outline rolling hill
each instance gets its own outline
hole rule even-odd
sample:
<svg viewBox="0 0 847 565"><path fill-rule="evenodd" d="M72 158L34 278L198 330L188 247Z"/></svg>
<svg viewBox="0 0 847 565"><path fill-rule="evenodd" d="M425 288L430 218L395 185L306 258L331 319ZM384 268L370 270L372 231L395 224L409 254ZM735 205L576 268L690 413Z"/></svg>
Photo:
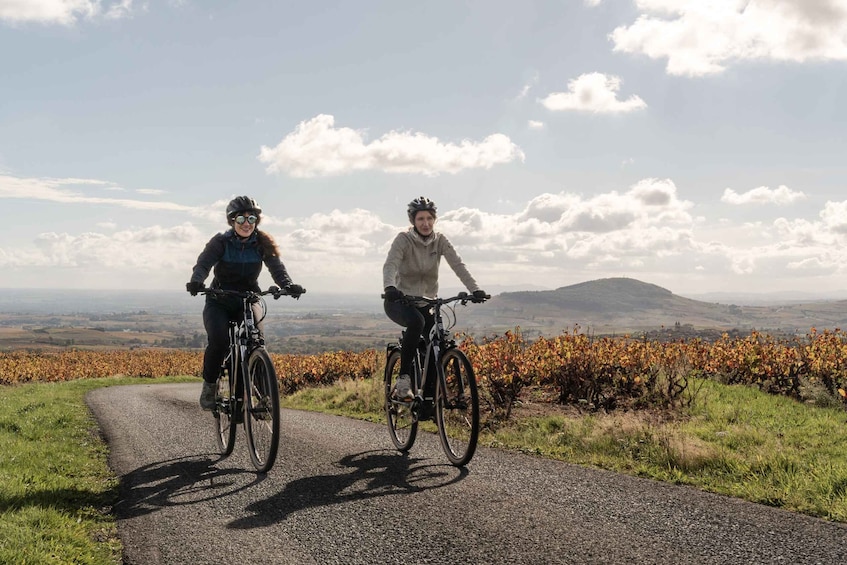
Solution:
<svg viewBox="0 0 847 565"><path fill-rule="evenodd" d="M798 303L770 306L748 306L707 302L681 297L661 287L629 278L609 278L590 281L547 291L506 292L495 296L488 304L462 312L462 320L472 327L504 330L519 326L525 331L537 332L544 335L557 334L577 326L600 334L641 332L676 327L686 327L696 330L707 329L748 331L755 329L805 334L811 327L824 328L847 327L847 300Z"/></svg>

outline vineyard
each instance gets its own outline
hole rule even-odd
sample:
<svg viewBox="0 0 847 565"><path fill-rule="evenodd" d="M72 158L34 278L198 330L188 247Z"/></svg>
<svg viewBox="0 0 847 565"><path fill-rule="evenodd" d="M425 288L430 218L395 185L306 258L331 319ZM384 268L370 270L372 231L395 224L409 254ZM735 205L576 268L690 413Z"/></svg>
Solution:
<svg viewBox="0 0 847 565"><path fill-rule="evenodd" d="M504 334L479 340L465 334L456 338L476 368L486 409L492 415L508 418L515 403L531 392L534 400L577 405L589 410L668 408L687 402L691 377L712 378L724 383L754 386L766 392L802 400L822 394L847 404L847 333L837 329L819 332L813 328L807 335L792 339L778 338L755 332L743 337L725 335L714 341L692 339L669 342L632 338L592 337L575 329L553 338L524 339L519 328ZM132 350L41 352L19 351L0 354L0 384L9 385L36 381L45 382L104 377L117 375L151 378L173 375L200 375L202 352L176 349L141 348ZM381 374L384 352L371 349L359 353L343 351L313 355L272 354L284 395L303 388L331 384L340 379L361 379Z"/></svg>

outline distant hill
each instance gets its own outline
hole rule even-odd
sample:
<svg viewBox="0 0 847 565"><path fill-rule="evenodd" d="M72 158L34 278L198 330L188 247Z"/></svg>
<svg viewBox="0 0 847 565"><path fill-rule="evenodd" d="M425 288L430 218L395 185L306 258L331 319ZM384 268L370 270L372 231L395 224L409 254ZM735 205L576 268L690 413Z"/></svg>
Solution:
<svg viewBox="0 0 847 565"><path fill-rule="evenodd" d="M628 278L610 278L591 281L546 291L507 292L497 295L487 304L462 313L462 319L476 327L498 328L504 330L519 326L524 330L536 331L543 334L556 334L578 325L585 330L589 328L598 333L628 333L684 326L693 329L710 328L724 330L777 330L790 333L805 333L813 326L820 328L847 327L847 301L823 301L764 306L742 306L699 301L679 296L659 286Z"/></svg>

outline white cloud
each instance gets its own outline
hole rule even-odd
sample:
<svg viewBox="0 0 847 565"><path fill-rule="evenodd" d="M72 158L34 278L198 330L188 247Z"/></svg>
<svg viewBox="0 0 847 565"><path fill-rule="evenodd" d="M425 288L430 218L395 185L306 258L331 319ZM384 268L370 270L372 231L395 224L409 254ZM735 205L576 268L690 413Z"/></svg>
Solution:
<svg viewBox="0 0 847 565"><path fill-rule="evenodd" d="M539 74L536 72L531 76L529 80L521 89L519 93L516 98L516 100L521 100L526 98L532 88L538 83L539 79Z"/></svg>
<svg viewBox="0 0 847 565"><path fill-rule="evenodd" d="M266 164L268 173L287 173L294 177L331 176L366 170L378 170L389 173L421 174L431 176L443 173L457 173L463 170L477 168L488 169L495 165L525 159L524 153L504 134L493 134L478 142L464 140L457 144L442 142L437 138L420 133L391 131L368 144L362 132L348 128L335 128L333 116L323 114L301 123L275 147L262 146L258 158Z"/></svg>
<svg viewBox="0 0 847 565"><path fill-rule="evenodd" d="M779 218L769 225L759 223L749 225L750 229L767 243L753 244L749 238L740 239L736 238L730 243L714 244L702 247L704 251L727 259L732 273L748 277L757 276L764 280L775 279L789 275L793 277L847 274L847 201L841 202L827 202L816 220Z"/></svg>
<svg viewBox="0 0 847 565"><path fill-rule="evenodd" d="M19 268L45 266L65 267L73 269L92 268L102 272L112 270L133 272L137 274L165 270L177 270L189 273L198 253L197 241L204 237L196 228L189 224L168 227L156 226L134 230L123 230L107 234L88 232L76 235L65 233L46 232L37 235L34 242L37 250L24 253L14 253L0 250L0 268Z"/></svg>
<svg viewBox="0 0 847 565"><path fill-rule="evenodd" d="M188 212L197 215L205 215L205 211L201 211L196 208L165 201L148 201L91 196L65 187L72 186L88 186L105 190L123 190L112 183L98 180L69 178L65 179L45 178L24 178L7 175L0 175L0 199L42 200L63 203L90 204L102 204L142 210L164 210ZM146 191L151 195L156 191Z"/></svg>
<svg viewBox="0 0 847 565"><path fill-rule="evenodd" d="M132 11L133 0L106 1L96 0L0 0L0 21L5 21L13 24L26 23L54 24L68 26L73 25L81 20L91 20L101 17L105 19L117 19L128 17Z"/></svg>
<svg viewBox="0 0 847 565"><path fill-rule="evenodd" d="M533 120L529 120L528 123L528 127L531 129L537 130L544 129L545 127L545 123L541 121Z"/></svg>
<svg viewBox="0 0 847 565"><path fill-rule="evenodd" d="M646 108L646 103L639 97L634 95L625 100L618 100L617 96L621 85L621 80L617 77L595 72L581 75L568 83L568 92L560 92L552 93L539 101L548 109L554 111L563 111L568 110L598 113L623 113Z"/></svg>
<svg viewBox="0 0 847 565"><path fill-rule="evenodd" d="M621 259L630 255L633 247L667 249L666 242L687 240L690 236L693 219L689 213L692 203L678 199L675 185L668 179L644 179L623 193L614 191L586 199L574 193L543 194L530 200L521 212L511 215L497 215L466 208L444 213L439 220L440 228L462 241L499 254L513 255L531 250L546 250L551 258L557 260L574 255L584 256L589 250ZM653 237L658 233L663 233L661 240ZM616 253L620 249L626 249L624 253Z"/></svg>
<svg viewBox="0 0 847 565"><path fill-rule="evenodd" d="M609 276L631 276L671 287L688 278L700 281L711 279L718 289L734 278L742 284L766 284L781 279L847 274L847 202L827 202L816 217L779 218L775 221L740 224L721 218L710 220L693 216L694 203L680 198L678 189L671 179L646 178L623 189L587 196L571 191L538 195L510 214L469 207L441 211L436 228L448 236L482 286L533 284L554 287ZM13 281L60 268L63 280L72 286L96 285L99 278L180 288L209 236L208 230L189 223L124 229L102 222L94 233L35 233L31 248L0 248L0 267ZM386 222L372 211L355 208L274 221L265 218L282 251L283 259L294 280L318 292L378 292L381 284L381 270L387 248L396 233L408 227ZM224 201L197 208L220 222ZM458 285L449 268L441 280L443 288Z"/></svg>
<svg viewBox="0 0 847 565"><path fill-rule="evenodd" d="M827 202L824 208L819 215L822 221L825 231L841 235L847 235L847 201L842 202Z"/></svg>
<svg viewBox="0 0 847 565"><path fill-rule="evenodd" d="M740 194L729 188L726 188L721 198L722 202L735 205L756 204L768 204L787 205L806 198L806 195L801 191L793 191L784 185L780 185L777 189L773 189L763 186L755 188Z"/></svg>
<svg viewBox="0 0 847 565"><path fill-rule="evenodd" d="M314 214L297 222L294 229L285 237L291 239L292 249L297 249L297 253L308 256L314 253L333 255L362 256L382 245L398 229L383 222L373 213L362 209L354 209L350 211L333 210L328 214Z"/></svg>
<svg viewBox="0 0 847 565"><path fill-rule="evenodd" d="M700 0L635 0L636 7L641 13L633 24L616 28L610 35L615 51L642 54L655 59L667 59L666 71L673 75L699 76L723 72L731 62L746 60L805 61L847 60L847 2L843 0L714 0L707 2Z"/></svg>

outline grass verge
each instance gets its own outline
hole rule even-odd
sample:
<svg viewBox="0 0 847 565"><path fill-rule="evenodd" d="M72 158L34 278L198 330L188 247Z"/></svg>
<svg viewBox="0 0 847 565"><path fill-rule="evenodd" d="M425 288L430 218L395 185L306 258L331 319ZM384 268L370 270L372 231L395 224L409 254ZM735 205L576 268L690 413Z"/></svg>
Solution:
<svg viewBox="0 0 847 565"><path fill-rule="evenodd" d="M95 388L114 385L149 383L150 379L107 378L55 383L41 383L0 387L0 563L23 565L48 563L71 564L113 565L121 562L121 546L111 508L118 495L118 482L107 466L107 449L84 402L85 393ZM157 382L173 382L186 379L157 379Z"/></svg>
<svg viewBox="0 0 847 565"><path fill-rule="evenodd" d="M839 406L817 406L767 394L746 386L726 386L710 380L697 381L691 406L683 412L655 412L587 413L541 403L529 403L518 406L509 421L482 428L479 445L511 449L565 461L698 488L835 521L847 522L847 413ZM362 381L342 381L329 387L307 389L283 399L283 407L322 411L378 422L384 422L381 378Z"/></svg>

